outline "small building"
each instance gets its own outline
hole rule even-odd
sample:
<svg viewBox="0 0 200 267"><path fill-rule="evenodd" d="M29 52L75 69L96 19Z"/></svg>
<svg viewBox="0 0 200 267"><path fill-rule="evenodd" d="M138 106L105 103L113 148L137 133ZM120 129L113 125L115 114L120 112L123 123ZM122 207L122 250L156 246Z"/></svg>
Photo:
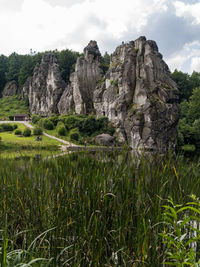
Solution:
<svg viewBox="0 0 200 267"><path fill-rule="evenodd" d="M14 114L13 117L14 117L14 121L28 121L30 119L28 114Z"/></svg>

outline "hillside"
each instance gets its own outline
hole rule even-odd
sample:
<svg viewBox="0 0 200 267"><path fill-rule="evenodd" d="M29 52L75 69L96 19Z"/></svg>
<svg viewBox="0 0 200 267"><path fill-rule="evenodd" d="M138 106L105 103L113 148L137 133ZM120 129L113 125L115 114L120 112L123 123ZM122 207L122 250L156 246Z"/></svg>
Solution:
<svg viewBox="0 0 200 267"><path fill-rule="evenodd" d="M18 96L11 96L4 98L0 98L0 119L9 119L9 116L13 116L14 114L21 113L29 113L29 109L25 101L23 100Z"/></svg>

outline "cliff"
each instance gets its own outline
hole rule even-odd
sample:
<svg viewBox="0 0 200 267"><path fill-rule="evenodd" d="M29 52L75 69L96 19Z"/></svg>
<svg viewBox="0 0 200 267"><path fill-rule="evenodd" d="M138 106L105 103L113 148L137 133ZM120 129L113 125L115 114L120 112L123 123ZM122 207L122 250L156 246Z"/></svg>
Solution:
<svg viewBox="0 0 200 267"><path fill-rule="evenodd" d="M93 101L93 93L96 87L98 82L102 79L103 75L102 66L102 60L100 52L96 41L90 41L90 43L85 47L84 51L84 55L78 58L75 68L75 72L70 76L70 81L71 83L66 89L62 96L58 105L58 109L60 114L64 114L69 112L72 108L78 114L88 114L94 110Z"/></svg>
<svg viewBox="0 0 200 267"><path fill-rule="evenodd" d="M120 45L111 56L110 66L106 74L103 76L102 58L96 41L91 41L84 50L83 56L79 57L76 62L75 71L70 77L70 82L67 86L62 79L56 59L53 54L48 54L43 57L40 66L35 68L33 77L28 79L23 89L23 97L28 98L30 107L30 112L35 114L46 115L53 113L66 114L72 112L79 114L88 114L92 112L96 113L96 117L107 116L116 128L116 136L119 142L123 142L127 141L130 146L135 149L141 148L150 149L174 148L177 133L176 128L179 119L178 90L175 83L172 79L169 69L158 50L157 44L154 41L148 40L144 37L141 37L136 40Z"/></svg>
<svg viewBox="0 0 200 267"><path fill-rule="evenodd" d="M111 58L110 68L102 82L96 89L94 93L94 106L97 116L107 116L113 123L117 129L117 134L119 141L123 142L127 140L131 147L135 149L141 148L150 149L160 149L174 147L176 135L176 127L179 117L178 92L176 85L172 79L168 67L162 58L162 56L158 51L158 47L154 41L147 41L145 37L141 37L135 41L121 45L116 49Z"/></svg>
<svg viewBox="0 0 200 267"><path fill-rule="evenodd" d="M62 80L61 75L58 64L55 55L50 53L43 56L42 61L40 65L35 67L33 77L28 78L22 90L22 97L28 99L30 112L34 114L43 115L45 116L54 113L58 113L57 105L66 86L65 82Z"/></svg>

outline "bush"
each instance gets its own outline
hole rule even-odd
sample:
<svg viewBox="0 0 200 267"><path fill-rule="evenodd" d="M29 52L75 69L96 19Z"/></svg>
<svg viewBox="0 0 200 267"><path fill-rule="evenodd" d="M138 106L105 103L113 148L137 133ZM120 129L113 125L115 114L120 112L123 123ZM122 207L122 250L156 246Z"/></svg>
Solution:
<svg viewBox="0 0 200 267"><path fill-rule="evenodd" d="M54 114L55 115L50 115L52 116L48 119L54 124L55 127L58 123L58 115Z"/></svg>
<svg viewBox="0 0 200 267"><path fill-rule="evenodd" d="M9 116L9 120L13 121L14 120L14 116L10 115L12 116Z"/></svg>
<svg viewBox="0 0 200 267"><path fill-rule="evenodd" d="M70 140L73 141L78 141L79 139L79 134L77 133L74 133L70 134Z"/></svg>
<svg viewBox="0 0 200 267"><path fill-rule="evenodd" d="M13 130L17 129L18 127L18 125L16 124L13 125Z"/></svg>
<svg viewBox="0 0 200 267"><path fill-rule="evenodd" d="M67 132L66 128L63 122L59 121L56 128L57 128L57 131L58 135L62 136L66 136Z"/></svg>
<svg viewBox="0 0 200 267"><path fill-rule="evenodd" d="M7 123L3 123L2 125L1 123L1 126L4 132L5 131L13 131L14 129L13 125Z"/></svg>
<svg viewBox="0 0 200 267"><path fill-rule="evenodd" d="M66 136L67 132L65 126L59 126L57 130L58 134L58 135L62 136Z"/></svg>
<svg viewBox="0 0 200 267"><path fill-rule="evenodd" d="M35 125L41 118L37 115L32 115L31 120Z"/></svg>
<svg viewBox="0 0 200 267"><path fill-rule="evenodd" d="M73 141L79 141L79 140L80 135L77 128L75 128L70 131L70 135L68 136L70 136L70 140Z"/></svg>
<svg viewBox="0 0 200 267"><path fill-rule="evenodd" d="M42 128L41 128L37 126L35 128L34 126L33 133L35 135L42 135L43 133Z"/></svg>
<svg viewBox="0 0 200 267"><path fill-rule="evenodd" d="M23 132L19 129L16 129L14 133L16 135L21 135L22 133Z"/></svg>
<svg viewBox="0 0 200 267"><path fill-rule="evenodd" d="M27 137L31 136L31 132L30 128L25 128L23 132L23 134L26 138Z"/></svg>
<svg viewBox="0 0 200 267"><path fill-rule="evenodd" d="M54 125L51 120L47 119L44 119L43 122L43 127L48 130L53 130L54 129Z"/></svg>

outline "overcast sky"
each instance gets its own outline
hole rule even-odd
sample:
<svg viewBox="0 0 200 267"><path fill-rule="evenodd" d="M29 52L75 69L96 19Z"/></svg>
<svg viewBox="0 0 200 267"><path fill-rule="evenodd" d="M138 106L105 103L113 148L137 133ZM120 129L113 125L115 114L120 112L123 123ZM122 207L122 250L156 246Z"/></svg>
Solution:
<svg viewBox="0 0 200 267"><path fill-rule="evenodd" d="M140 35L145 35L147 39L151 39L156 41L160 50L172 72L175 68L190 73L194 70L200 72L200 0L0 0L0 54L8 55L15 51L20 54L28 54L31 48L37 52L56 49L60 50L66 48L81 52L90 40L96 40L103 55L107 51L111 54L115 49L122 41L128 41L137 39Z"/></svg>

